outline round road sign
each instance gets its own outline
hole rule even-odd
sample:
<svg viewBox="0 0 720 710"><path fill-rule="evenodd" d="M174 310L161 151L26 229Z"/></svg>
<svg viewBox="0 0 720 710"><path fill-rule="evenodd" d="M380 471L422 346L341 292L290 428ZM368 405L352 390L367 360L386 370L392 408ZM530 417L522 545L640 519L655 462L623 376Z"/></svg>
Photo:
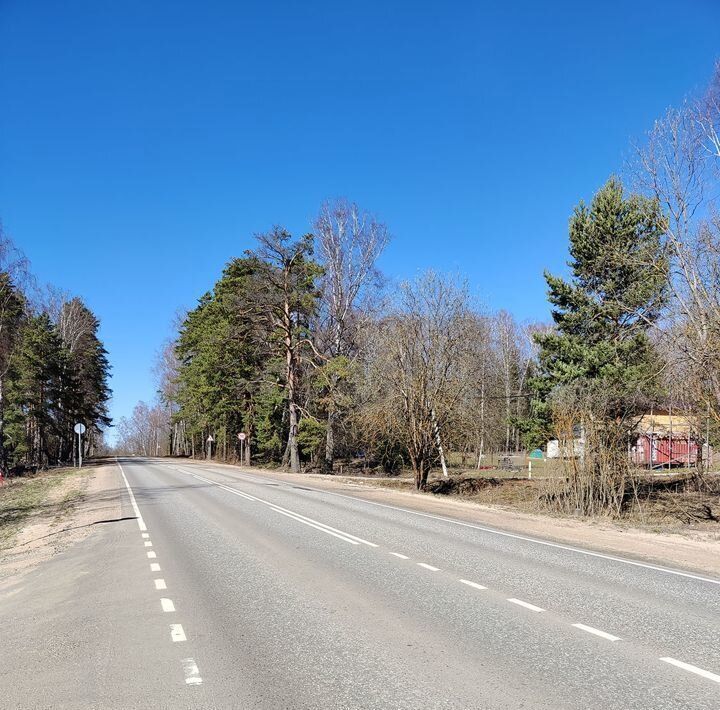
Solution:
<svg viewBox="0 0 720 710"><path fill-rule="evenodd" d="M82 423L76 423L74 427L74 432L77 434L81 435L85 433L86 431L86 426Z"/></svg>
<svg viewBox="0 0 720 710"><path fill-rule="evenodd" d="M243 432L239 432L237 436L240 441L244 441L245 440L247 435Z"/></svg>

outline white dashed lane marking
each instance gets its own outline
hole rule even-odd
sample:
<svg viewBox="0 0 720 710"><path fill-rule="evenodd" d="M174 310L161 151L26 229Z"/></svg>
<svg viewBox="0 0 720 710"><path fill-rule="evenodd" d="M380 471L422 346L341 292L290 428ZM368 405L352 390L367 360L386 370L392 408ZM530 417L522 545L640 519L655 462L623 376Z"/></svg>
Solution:
<svg viewBox="0 0 720 710"><path fill-rule="evenodd" d="M462 583L475 589L481 590L485 590L488 588L487 587L471 581L463 579L458 580Z"/></svg>
<svg viewBox="0 0 720 710"><path fill-rule="evenodd" d="M156 590L163 590L167 589L167 587L164 579L160 578L154 580Z"/></svg>
<svg viewBox="0 0 720 710"><path fill-rule="evenodd" d="M433 566L426 563L417 563L417 565L423 568L433 572L438 571L440 571L439 568Z"/></svg>
<svg viewBox="0 0 720 710"><path fill-rule="evenodd" d="M149 533L145 532L144 532L141 534L143 539L148 539L149 537Z"/></svg>
<svg viewBox="0 0 720 710"><path fill-rule="evenodd" d="M148 551L147 553L147 557L150 559L152 559L156 558L156 553L153 551Z"/></svg>
<svg viewBox="0 0 720 710"><path fill-rule="evenodd" d="M541 612L545 611L544 609L519 599L515 598L508 598L507 601L518 605L528 609L534 612Z"/></svg>
<svg viewBox="0 0 720 710"><path fill-rule="evenodd" d="M149 541L145 541L144 544L145 547L152 547L152 542L148 540Z"/></svg>
<svg viewBox="0 0 720 710"><path fill-rule="evenodd" d="M405 560L409 559L409 557L405 555L398 553L394 552L390 552L389 554L401 559Z"/></svg>
<svg viewBox="0 0 720 710"><path fill-rule="evenodd" d="M580 623L576 623L571 626L587 632L610 641L617 641L621 640L621 638L610 634L595 628Z"/></svg>
<svg viewBox="0 0 720 710"><path fill-rule="evenodd" d="M720 683L720 675L705 670L695 666L670 657L665 657L658 659L664 662L718 683Z"/></svg>
<svg viewBox="0 0 720 710"><path fill-rule="evenodd" d="M171 624L170 626L171 638L173 642L183 642L187 641L185 633L181 624Z"/></svg>
<svg viewBox="0 0 720 710"><path fill-rule="evenodd" d="M193 658L182 659L186 685L199 685L202 683L202 679L199 674L199 670Z"/></svg>
<svg viewBox="0 0 720 710"><path fill-rule="evenodd" d="M150 566L151 571L154 572L161 571L161 568L159 564L157 563L151 563Z"/></svg>
<svg viewBox="0 0 720 710"><path fill-rule="evenodd" d="M171 599L165 598L161 598L160 601L163 612L175 612L174 604Z"/></svg>

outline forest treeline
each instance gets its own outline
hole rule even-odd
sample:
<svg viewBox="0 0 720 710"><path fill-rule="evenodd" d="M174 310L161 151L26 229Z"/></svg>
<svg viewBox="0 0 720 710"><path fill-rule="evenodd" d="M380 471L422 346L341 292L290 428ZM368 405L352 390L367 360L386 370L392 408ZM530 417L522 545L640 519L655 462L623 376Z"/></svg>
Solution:
<svg viewBox="0 0 720 710"><path fill-rule="evenodd" d="M417 487L424 488L431 467L444 468L447 451L462 457L467 466L480 465L488 451L514 451L543 445L550 438L573 440L581 429L585 454L571 464L553 500L573 511L619 510L627 499L632 472L627 451L639 417L650 408L676 408L697 422L697 433L715 431L720 417L720 220L717 202L720 166L720 72L705 92L662 117L639 145L622 178L611 177L587 205L580 201L569 221L569 276L546 275L552 324L520 324L508 312L488 313L477 306L463 278L429 271L401 284L389 284L378 271L378 260L390 240L389 227L355 204L342 200L324 204L308 235L294 237L278 227L257 236L255 248L230 261L216 284L179 323L177 335L165 348L158 363L159 399L153 406L140 404L133 415L120 423L120 448L136 452L275 462L297 472L302 465L331 473L338 462L393 471L407 465L414 471Z"/></svg>
<svg viewBox="0 0 720 710"><path fill-rule="evenodd" d="M103 443L103 431L111 424L106 407L111 393L108 386L109 365L106 351L98 336L99 321L82 300L52 287L38 289L30 273L28 261L9 238L0 234L0 468L3 475L35 470L51 465L73 462L77 455L77 437L72 429L78 421L87 427L83 442L84 456L92 455Z"/></svg>

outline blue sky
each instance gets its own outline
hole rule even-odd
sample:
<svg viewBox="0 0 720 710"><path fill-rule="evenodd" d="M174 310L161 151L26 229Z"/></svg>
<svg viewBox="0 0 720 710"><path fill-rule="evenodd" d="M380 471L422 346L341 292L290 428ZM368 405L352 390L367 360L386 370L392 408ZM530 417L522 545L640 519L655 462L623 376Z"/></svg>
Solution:
<svg viewBox="0 0 720 710"><path fill-rule="evenodd" d="M566 259L567 220L577 199L590 197L612 172L620 170L631 145L669 105L705 84L720 53L720 4L714 0L636 0L632 2L373 2L141 2L0 0L0 217L7 232L27 254L38 277L81 295L102 320L102 334L114 366L112 416L128 414L137 400L153 398L152 362L178 308L189 307L213 284L225 262L253 244L252 235L277 223L304 233L323 199L345 195L381 216L395 235L381 265L392 278L410 276L427 267L464 273L488 308L508 308L521 319L548 319L542 269L561 270Z"/></svg>

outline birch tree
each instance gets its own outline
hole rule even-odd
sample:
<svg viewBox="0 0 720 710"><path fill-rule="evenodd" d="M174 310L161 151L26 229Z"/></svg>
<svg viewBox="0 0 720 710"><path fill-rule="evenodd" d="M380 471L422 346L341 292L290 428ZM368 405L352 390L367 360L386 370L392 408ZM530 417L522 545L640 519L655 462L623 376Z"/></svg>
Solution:
<svg viewBox="0 0 720 710"><path fill-rule="evenodd" d="M342 412L342 389L349 379L347 363L357 352L357 326L363 315L358 312L358 305L368 288L378 286L380 275L376 266L377 260L389 241L389 233L385 225L353 203L343 200L337 200L323 205L313 226L319 261L324 271L320 286L321 297L319 325L317 335L319 353L323 361L321 374L326 390L325 398L327 409L324 469L332 473L335 454L337 424Z"/></svg>

